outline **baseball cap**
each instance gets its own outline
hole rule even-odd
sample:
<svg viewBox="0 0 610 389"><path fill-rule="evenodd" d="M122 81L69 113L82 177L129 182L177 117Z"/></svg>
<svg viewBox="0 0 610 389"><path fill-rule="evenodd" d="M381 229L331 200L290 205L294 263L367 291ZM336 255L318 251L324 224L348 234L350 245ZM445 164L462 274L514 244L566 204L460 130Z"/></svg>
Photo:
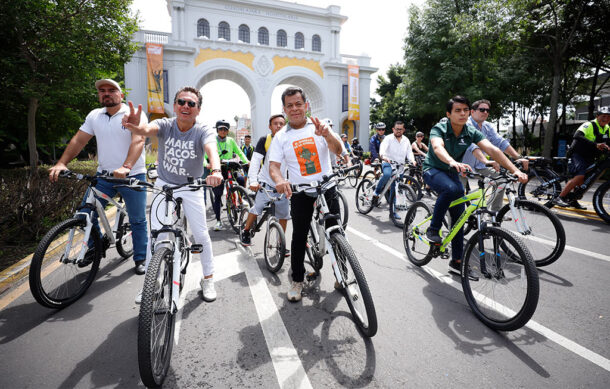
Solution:
<svg viewBox="0 0 610 389"><path fill-rule="evenodd" d="M217 120L215 127L216 129L223 128L230 129L230 124L227 122L223 120L219 120L218 122Z"/></svg>
<svg viewBox="0 0 610 389"><path fill-rule="evenodd" d="M98 88L102 85L111 85L118 89L120 91L122 91L120 85L115 81L111 79L103 79L96 81L95 84L96 89L100 89Z"/></svg>

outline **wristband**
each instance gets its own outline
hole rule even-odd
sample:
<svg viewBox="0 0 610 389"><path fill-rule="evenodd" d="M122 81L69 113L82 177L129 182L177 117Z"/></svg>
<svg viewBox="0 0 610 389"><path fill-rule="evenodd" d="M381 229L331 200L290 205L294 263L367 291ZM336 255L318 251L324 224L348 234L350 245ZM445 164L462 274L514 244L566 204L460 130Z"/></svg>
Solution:
<svg viewBox="0 0 610 389"><path fill-rule="evenodd" d="M125 163L121 166L130 170L132 169L132 166L128 165L130 164Z"/></svg>
<svg viewBox="0 0 610 389"><path fill-rule="evenodd" d="M212 169L211 172L211 174L213 174L217 172L221 173L221 169Z"/></svg>

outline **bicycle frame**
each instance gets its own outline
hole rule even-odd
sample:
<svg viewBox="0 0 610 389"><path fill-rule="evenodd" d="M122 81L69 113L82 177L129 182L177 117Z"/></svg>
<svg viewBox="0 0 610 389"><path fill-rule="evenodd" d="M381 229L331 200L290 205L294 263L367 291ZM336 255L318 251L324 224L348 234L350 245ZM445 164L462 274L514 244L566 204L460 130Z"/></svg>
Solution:
<svg viewBox="0 0 610 389"><path fill-rule="evenodd" d="M379 198L382 198L388 190L390 190L392 186L392 184L400 178L401 178L404 173L404 165L400 166L397 165L399 164L391 164L392 168L392 173L390 178L379 195ZM377 183L379 180L378 178Z"/></svg>
<svg viewBox="0 0 610 389"><path fill-rule="evenodd" d="M269 195L267 190L263 188L259 189L263 191L267 195L270 200L269 204L263 209L263 212L259 220L256 221L253 227L250 231L252 238L255 233L259 232L264 223L267 222L266 229L266 235L269 231L269 226L272 221L276 221L277 219L275 216L275 202L280 198L274 199Z"/></svg>

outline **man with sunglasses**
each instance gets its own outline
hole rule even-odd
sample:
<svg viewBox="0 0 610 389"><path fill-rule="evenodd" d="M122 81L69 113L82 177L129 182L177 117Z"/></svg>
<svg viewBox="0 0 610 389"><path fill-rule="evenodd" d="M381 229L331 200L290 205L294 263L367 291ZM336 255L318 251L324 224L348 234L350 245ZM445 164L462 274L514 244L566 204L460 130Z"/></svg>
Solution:
<svg viewBox="0 0 610 389"><path fill-rule="evenodd" d="M156 188L167 184L178 185L188 182L188 177L198 178L202 176L204 155L209 158L211 174L206 177L207 184L217 186L222 182L222 178L214 133L206 126L197 122L196 118L200 112L202 97L198 89L186 86L180 89L175 95L173 107L176 117L157 119L148 124L138 125L137 121L142 109L140 104L135 114L132 102L129 102L129 114L123 117L123 126L135 134L148 137L157 136L159 141L158 160L158 177L155 183ZM214 262L211 241L206 223L204 198L202 190L193 191L186 188L174 192L174 196L182 199L183 209L186 216L196 244L202 244L203 250L200 257L204 277L200 281L203 299L208 302L214 301L217 296L213 282ZM163 212L158 212L158 208L163 206L164 196L155 196L151 205L151 230L159 230L163 224L157 219ZM151 250L151 243L149 238L146 259L148 264L152 255ZM135 301L139 304L141 300L141 289ZM162 240L162 233L157 239Z"/></svg>
<svg viewBox="0 0 610 389"><path fill-rule="evenodd" d="M239 147L234 139L228 136L230 125L229 123L223 120L216 121L217 139L217 150L221 161L238 161L240 160L247 165L249 161ZM220 231L222 228L221 216L220 216L222 197L224 190L224 185L213 188L214 198L213 208L216 218L216 223L214 227L214 231ZM236 172L234 177L239 185L245 188L245 177L241 174ZM221 163L222 174L225 179L228 177L228 169L226 165ZM237 158L233 156L237 154Z"/></svg>
<svg viewBox="0 0 610 389"><path fill-rule="evenodd" d="M376 133L370 139L369 144L370 158L371 162L379 160L379 151L381 143L385 136L385 132L386 126L384 122L380 122L375 125Z"/></svg>
<svg viewBox="0 0 610 389"><path fill-rule="evenodd" d="M518 152L510 145L509 141L498 134L492 124L486 121L489 115L491 105L490 101L482 99L473 103L468 123L481 132L491 144L495 146L515 160L519 160L527 171L528 165L528 160L522 158ZM475 171L486 176L494 177L498 174L499 166L497 162L488 160L486 155L476 144L472 144L465 153L462 162L469 165ZM503 205L503 201L505 189L501 188L496 192L496 196L489 202L489 210L497 212ZM464 185L467 179L464 176L462 180Z"/></svg>
<svg viewBox="0 0 610 389"><path fill-rule="evenodd" d="M97 145L98 169L98 175L103 171L113 172L114 177L121 178L129 177L145 181L146 174L144 149L145 137L133 134L122 126L121 121L122 117L129 112L129 107L121 102L124 96L118 83L110 79L102 79L95 83L99 101L103 107L92 111L88 115L80 129L72 138L58 162L50 170L49 178L51 182L57 182L58 174L67 169L66 165L79 154L86 144L95 136ZM134 251L135 273L139 275L144 274L144 264L146 257L147 236L146 209L146 193L127 188L114 188L115 185L99 178L95 188L112 198L118 191L124 199L131 226ZM82 266L88 266L93 260L94 250L90 249L86 254ZM93 221L94 230L101 234L98 222L97 212L93 211ZM142 125L148 122L146 116L142 112L137 118ZM89 246L93 244L94 240L90 239ZM104 245L108 245L108 241L104 241ZM101 200L105 206L106 201Z"/></svg>

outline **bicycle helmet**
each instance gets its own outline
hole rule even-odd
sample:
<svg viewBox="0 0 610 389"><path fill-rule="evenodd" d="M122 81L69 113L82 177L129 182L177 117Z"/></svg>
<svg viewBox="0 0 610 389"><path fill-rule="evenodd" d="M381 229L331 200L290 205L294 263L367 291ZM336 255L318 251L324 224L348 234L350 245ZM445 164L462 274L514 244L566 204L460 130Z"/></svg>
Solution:
<svg viewBox="0 0 610 389"><path fill-rule="evenodd" d="M230 124L224 120L220 119L222 120L217 121L215 127L218 131L219 128L223 128L230 129Z"/></svg>
<svg viewBox="0 0 610 389"><path fill-rule="evenodd" d="M610 115L610 107L608 106L603 106L599 108L596 113L596 116L603 115Z"/></svg>
<svg viewBox="0 0 610 389"><path fill-rule="evenodd" d="M352 144L358 144L359 142L358 138L356 137L355 136L352 140Z"/></svg>
<svg viewBox="0 0 610 389"><path fill-rule="evenodd" d="M381 122L380 122L376 124L375 125L375 129L379 130L380 129L385 129L386 127L385 123Z"/></svg>

